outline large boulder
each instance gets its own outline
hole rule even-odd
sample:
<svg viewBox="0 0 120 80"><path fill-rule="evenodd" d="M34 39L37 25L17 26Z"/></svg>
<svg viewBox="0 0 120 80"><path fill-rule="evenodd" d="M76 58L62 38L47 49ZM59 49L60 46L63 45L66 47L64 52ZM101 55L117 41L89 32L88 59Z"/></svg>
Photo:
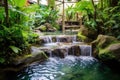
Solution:
<svg viewBox="0 0 120 80"><path fill-rule="evenodd" d="M113 60L114 59L120 62L120 43L114 43L116 44L111 44L107 47L104 49L100 49L99 51L99 55L98 53L99 58L103 60L104 61L109 60Z"/></svg>
<svg viewBox="0 0 120 80"><path fill-rule="evenodd" d="M54 49L52 52L52 55L55 56L62 58L64 58L66 53L67 53L67 50L64 48L56 48L58 49Z"/></svg>
<svg viewBox="0 0 120 80"><path fill-rule="evenodd" d="M99 35L97 39L96 40L92 42L93 52L93 56L96 57L105 63L110 65L111 67L111 65L115 67L118 66L120 66L120 41L118 41L115 37L103 35Z"/></svg>
<svg viewBox="0 0 120 80"><path fill-rule="evenodd" d="M14 60L13 64L17 66L27 66L32 63L37 61L41 62L39 61L45 61L43 60L47 59L47 57L43 51L38 51L40 52L37 51L33 54L31 54L20 57Z"/></svg>
<svg viewBox="0 0 120 80"><path fill-rule="evenodd" d="M41 62L46 60L47 58L46 54L42 51L35 48L36 47L31 47L31 54L27 54L13 58L9 64L9 65L2 68L2 71L15 71L15 72L20 70L24 68L25 67L26 67L35 62ZM1 67L0 69L1 71Z"/></svg>
<svg viewBox="0 0 120 80"><path fill-rule="evenodd" d="M93 56L96 56L94 57L98 56L99 51L100 49L104 49L110 45L111 44L118 43L119 42L116 38L112 36L102 35L98 35L97 39L92 42L91 42L93 50Z"/></svg>
<svg viewBox="0 0 120 80"><path fill-rule="evenodd" d="M80 51L81 53L80 48L80 47L76 45L69 47L68 50L68 54L71 55L80 56L81 55Z"/></svg>

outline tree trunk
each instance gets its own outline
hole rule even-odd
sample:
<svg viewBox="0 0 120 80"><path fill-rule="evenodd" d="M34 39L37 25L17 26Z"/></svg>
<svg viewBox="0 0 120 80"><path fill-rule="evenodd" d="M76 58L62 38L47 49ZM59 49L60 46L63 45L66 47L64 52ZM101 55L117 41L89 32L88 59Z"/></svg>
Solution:
<svg viewBox="0 0 120 80"><path fill-rule="evenodd" d="M94 19L96 22L96 7L93 0L91 0L92 2L92 3L94 10Z"/></svg>
<svg viewBox="0 0 120 80"><path fill-rule="evenodd" d="M9 27L9 19L8 6L8 1L6 0L4 0L5 13L5 16L6 26Z"/></svg>
<svg viewBox="0 0 120 80"><path fill-rule="evenodd" d="M37 4L39 5L40 1L41 0L37 0Z"/></svg>

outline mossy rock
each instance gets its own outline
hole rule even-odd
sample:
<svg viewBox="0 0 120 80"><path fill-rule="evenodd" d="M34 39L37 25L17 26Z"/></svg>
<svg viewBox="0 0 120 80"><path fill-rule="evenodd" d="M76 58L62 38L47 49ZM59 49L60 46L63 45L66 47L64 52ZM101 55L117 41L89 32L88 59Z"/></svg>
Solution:
<svg viewBox="0 0 120 80"><path fill-rule="evenodd" d="M94 57L98 56L99 51L100 49L104 49L108 47L108 46L112 44L119 43L119 42L116 38L112 36L102 35L98 35L97 39L92 42L91 42L93 50L93 56L96 56Z"/></svg>
<svg viewBox="0 0 120 80"><path fill-rule="evenodd" d="M3 71L15 71L16 72L21 70L25 67L26 67L35 62L41 62L47 60L48 58L44 52L43 51L39 51L39 53L37 50L37 52L29 54L27 54L13 58L9 64L10 65L5 65L2 69L0 66L0 70Z"/></svg>
<svg viewBox="0 0 120 80"><path fill-rule="evenodd" d="M84 41L88 38L87 37L81 34L83 33L79 32L77 35L78 39Z"/></svg>
<svg viewBox="0 0 120 80"><path fill-rule="evenodd" d="M108 46L108 47L104 49L100 49L99 52L99 58L104 61L109 60L113 60L114 59L120 62L120 43L114 43L116 44L112 44Z"/></svg>
<svg viewBox="0 0 120 80"><path fill-rule="evenodd" d="M81 26L81 27L78 33L78 38L84 41L85 42L90 42L94 39L95 39L97 35L96 32L96 31L91 30L84 26Z"/></svg>
<svg viewBox="0 0 120 80"><path fill-rule="evenodd" d="M97 39L92 42L92 44L96 44L97 47L101 48L105 48L111 44L120 42L116 39L116 38L112 36L102 35L98 35Z"/></svg>
<svg viewBox="0 0 120 80"><path fill-rule="evenodd" d="M117 64L117 65L120 64L120 41L118 41L115 37L111 36L103 35L99 35L97 39L92 42L93 54L93 56L99 59L105 63L109 65L113 65L113 66Z"/></svg>
<svg viewBox="0 0 120 80"><path fill-rule="evenodd" d="M42 25L38 27L34 30L41 30L39 31L43 32L47 31L47 27L44 25Z"/></svg>

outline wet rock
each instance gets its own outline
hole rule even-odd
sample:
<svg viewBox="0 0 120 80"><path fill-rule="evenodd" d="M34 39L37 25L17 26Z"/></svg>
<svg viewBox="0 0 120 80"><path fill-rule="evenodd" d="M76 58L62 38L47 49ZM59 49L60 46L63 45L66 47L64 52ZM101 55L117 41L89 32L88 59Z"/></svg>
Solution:
<svg viewBox="0 0 120 80"><path fill-rule="evenodd" d="M68 48L68 54L71 55L80 56L81 55L80 51L81 53L80 48L79 46L70 46L72 47Z"/></svg>
<svg viewBox="0 0 120 80"><path fill-rule="evenodd" d="M67 55L67 50L64 48L59 48L52 51L53 58L55 55L57 57L64 58L65 56L66 53Z"/></svg>
<svg viewBox="0 0 120 80"><path fill-rule="evenodd" d="M77 36L64 35L61 35L57 36L40 36L39 39L41 41L44 43L58 42L64 42L69 43L77 40L76 37Z"/></svg>
<svg viewBox="0 0 120 80"><path fill-rule="evenodd" d="M16 72L21 70L25 67L26 67L35 62L41 62L47 59L47 57L45 53L43 51L39 50L37 50L39 49L35 47L31 47L31 54L28 54L21 56L16 57L13 59L12 60L9 64L10 65L5 66L4 65L2 69L0 66L0 70L4 72L5 71L11 71Z"/></svg>
<svg viewBox="0 0 120 80"><path fill-rule="evenodd" d="M32 63L38 61L43 61L47 59L47 57L43 51L39 50L34 47L31 47L31 54L26 55L21 57L19 57L15 59L14 58L13 64L17 66L27 66Z"/></svg>
<svg viewBox="0 0 120 80"><path fill-rule="evenodd" d="M58 36L60 37L56 37L57 42L72 42L72 37L68 36Z"/></svg>

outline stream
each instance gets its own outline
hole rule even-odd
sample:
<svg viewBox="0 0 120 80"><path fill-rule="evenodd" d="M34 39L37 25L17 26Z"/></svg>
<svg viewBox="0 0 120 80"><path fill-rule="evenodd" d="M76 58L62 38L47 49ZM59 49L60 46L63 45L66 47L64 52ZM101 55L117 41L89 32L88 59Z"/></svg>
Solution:
<svg viewBox="0 0 120 80"><path fill-rule="evenodd" d="M15 73L10 72L7 76L7 80L120 80L120 74L113 71L108 67L100 62L96 59L92 57L92 49L90 45L85 44L81 42L77 42L76 38L75 36L70 39L71 38L64 39L66 38L57 37L55 41L49 36L50 37L45 37L44 40L45 43L40 47L33 47L32 50L38 50L38 48L42 50L47 49L46 54L50 55L49 56L49 59L43 62L36 62L30 65L19 72ZM60 59L59 54L63 54L63 57L61 58ZM77 50L75 49L78 49L73 47L73 46L78 47L79 51ZM57 50L60 49L57 53L53 50ZM68 39L70 40L70 42L67 40ZM77 57L75 54L77 53ZM80 55L78 55L79 52ZM67 41L69 42L66 42Z"/></svg>

